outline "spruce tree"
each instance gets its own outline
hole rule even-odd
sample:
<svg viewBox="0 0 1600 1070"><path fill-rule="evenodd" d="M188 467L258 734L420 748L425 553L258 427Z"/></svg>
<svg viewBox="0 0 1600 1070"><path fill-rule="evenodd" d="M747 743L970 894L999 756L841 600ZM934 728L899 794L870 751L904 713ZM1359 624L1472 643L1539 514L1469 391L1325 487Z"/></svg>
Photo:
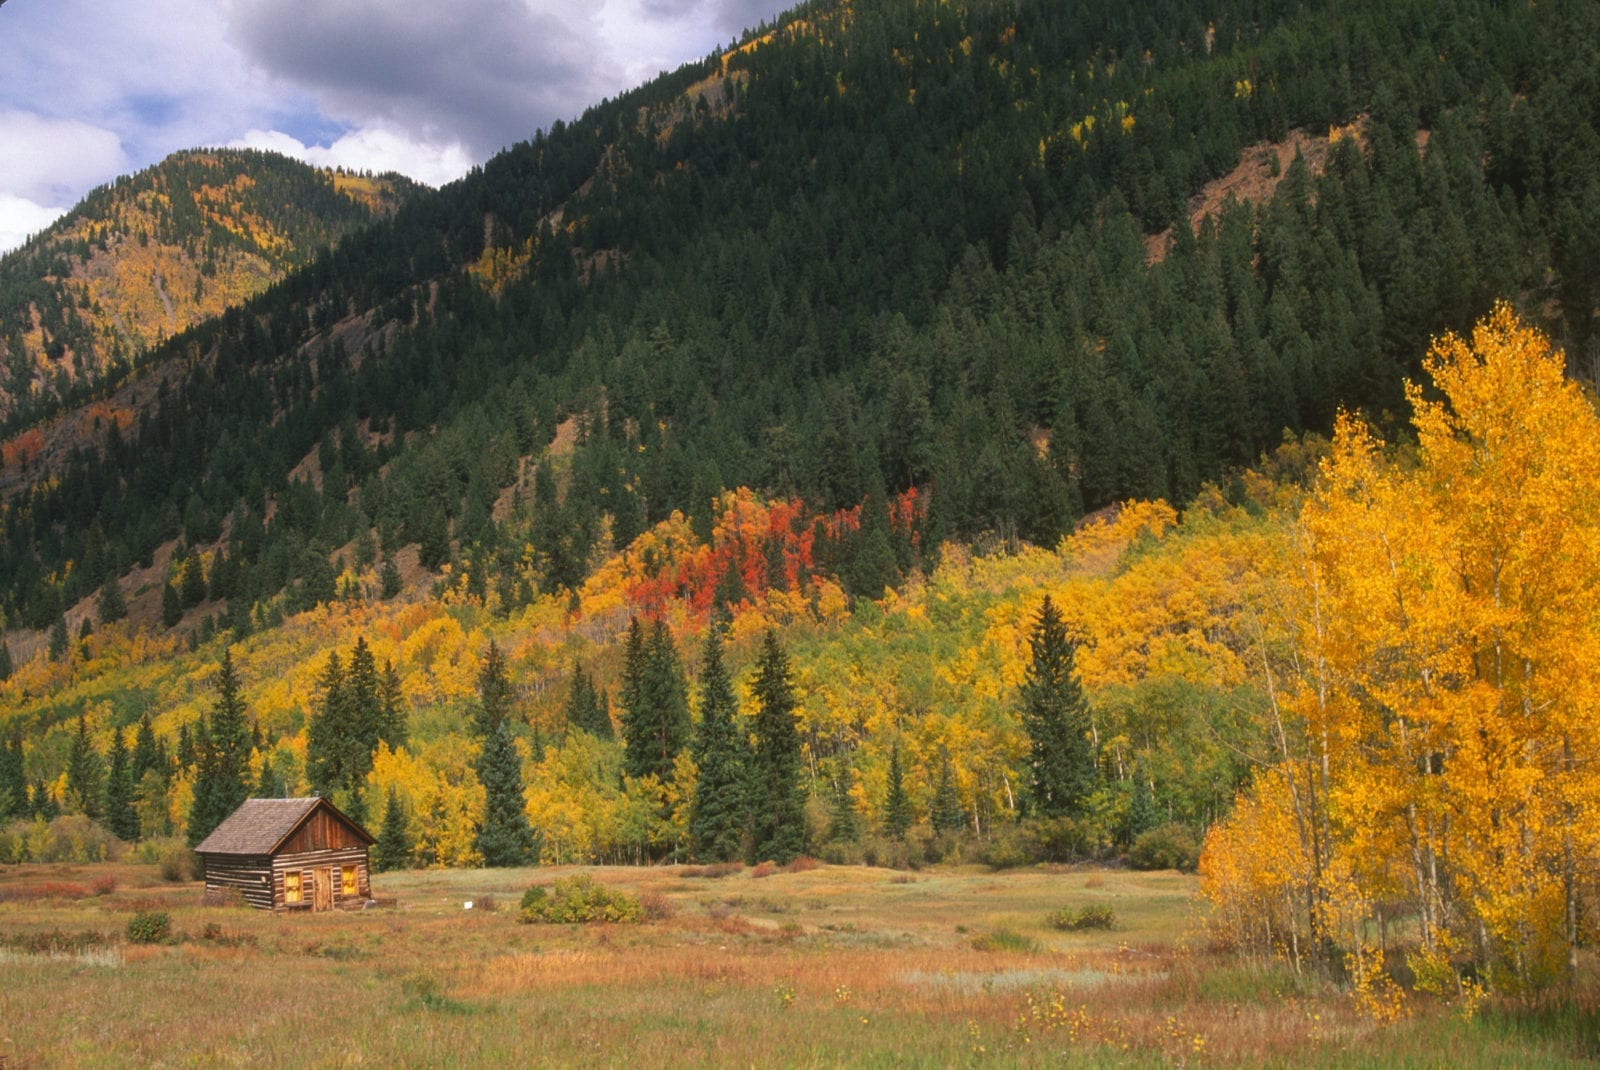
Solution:
<svg viewBox="0 0 1600 1070"><path fill-rule="evenodd" d="M598 699L592 682L579 663L575 661L572 666L570 687L563 712L568 731L583 731L598 735L596 723L598 711Z"/></svg>
<svg viewBox="0 0 1600 1070"><path fill-rule="evenodd" d="M386 718L381 695L381 681L370 649L363 636L359 636L351 653L346 674L346 698L350 717L348 750L349 766L345 773L344 787L354 793L365 780L372 767L372 756L382 735Z"/></svg>
<svg viewBox="0 0 1600 1070"><path fill-rule="evenodd" d="M955 782L953 764L947 751L942 756L930 816L930 823L935 833L960 831L964 827L965 819Z"/></svg>
<svg viewBox="0 0 1600 1070"><path fill-rule="evenodd" d="M194 786L194 798L188 830L188 843L194 847L245 801L249 794L248 763L251 743L239 681L231 657L231 649L225 646L216 686L216 695L208 721L202 717L194 742L197 769Z"/></svg>
<svg viewBox="0 0 1600 1070"><path fill-rule="evenodd" d="M1075 814L1093 789L1097 769L1090 741L1087 706L1074 676L1074 647L1067 636L1062 619L1048 595L1043 599L1030 641L1031 657L1021 689L1022 723L1030 738L1031 802L1036 813L1051 817Z"/></svg>
<svg viewBox="0 0 1600 1070"><path fill-rule="evenodd" d="M896 840L903 840L912 825L912 816L909 798L905 790L903 772L898 743L891 744L891 750L887 778L887 788L884 807L884 833Z"/></svg>
<svg viewBox="0 0 1600 1070"><path fill-rule="evenodd" d="M122 727L118 726L114 731L108 757L108 770L105 784L104 809L106 825L114 835L125 841L131 842L138 839L140 834L139 818L135 805L135 783L132 777L131 762Z"/></svg>
<svg viewBox="0 0 1600 1070"><path fill-rule="evenodd" d="M0 823L28 815L28 785L25 774L22 734L20 724L14 724L10 736L0 747Z"/></svg>
<svg viewBox="0 0 1600 1070"><path fill-rule="evenodd" d="M400 593L403 585L399 570L392 557L387 556L380 570L380 599L387 601L392 599Z"/></svg>
<svg viewBox="0 0 1600 1070"><path fill-rule="evenodd" d="M49 658L52 662L60 662L68 653L70 641L70 637L66 620L64 614L57 617L49 632L47 653Z"/></svg>
<svg viewBox="0 0 1600 1070"><path fill-rule="evenodd" d="M202 562L191 550L185 557L183 564L179 590L181 602L184 608L191 608L200 604L206 600L208 589Z"/></svg>
<svg viewBox="0 0 1600 1070"><path fill-rule="evenodd" d="M254 797L259 798L279 798L282 794L282 783L273 766L271 752L264 752Z"/></svg>
<svg viewBox="0 0 1600 1070"><path fill-rule="evenodd" d="M687 681L675 644L665 623L657 620L647 641L639 640L630 629L628 655L629 663L625 670L624 692L633 698L623 715L624 751L624 768L629 775L636 777L654 775L664 782L672 777L675 757L688 744L691 726L688 708ZM635 642L642 644L636 653Z"/></svg>
<svg viewBox="0 0 1600 1070"><path fill-rule="evenodd" d="M84 714L78 716L77 731L70 746L66 770L67 799L72 809L94 819L99 819L103 814L105 770L103 761L89 739Z"/></svg>
<svg viewBox="0 0 1600 1070"><path fill-rule="evenodd" d="M752 860L770 860L785 864L801 854L805 846L804 799L800 780L801 764L801 745L794 712L796 706L787 658L773 631L768 630L764 638L752 692L757 706L753 724L755 739L751 777L753 824Z"/></svg>
<svg viewBox="0 0 1600 1070"><path fill-rule="evenodd" d="M109 624L125 619L127 615L126 603L117 577L113 574L108 577L100 588L97 603L98 615L102 625Z"/></svg>
<svg viewBox="0 0 1600 1070"><path fill-rule="evenodd" d="M30 802L30 811L32 815L48 822L61 814L58 803L50 792L43 779L37 779L33 786Z"/></svg>
<svg viewBox="0 0 1600 1070"><path fill-rule="evenodd" d="M626 759L635 745L631 741L644 738L647 733L644 691L646 666L646 647L642 625L636 616L630 620L624 647L624 667L621 694L622 709L620 720ZM642 753L639 759L630 759L628 769L633 772L633 761L642 759Z"/></svg>
<svg viewBox="0 0 1600 1070"><path fill-rule="evenodd" d="M740 857L749 816L746 794L748 753L736 701L725 665L721 627L714 625L709 630L700 677L700 720L694 735L693 752L698 771L689 820L689 834L694 855L702 861L729 862Z"/></svg>
<svg viewBox="0 0 1600 1070"><path fill-rule="evenodd" d="M850 794L850 773L848 767L841 767L832 784L830 803L830 821L828 834L830 841L840 843L854 843L860 838L860 825L854 802Z"/></svg>
<svg viewBox="0 0 1600 1070"><path fill-rule="evenodd" d="M312 789L321 796L330 797L347 782L352 725L346 693L344 668L337 651L330 651L327 663L316 681L321 694L316 715L307 727L306 773Z"/></svg>
<svg viewBox="0 0 1600 1070"><path fill-rule="evenodd" d="M477 764L478 775L485 791L485 812L476 842L485 866L498 867L527 865L532 862L536 842L534 833L528 821L521 772L521 758L513 743L507 723L503 720L497 723L485 742Z"/></svg>
<svg viewBox="0 0 1600 1070"><path fill-rule="evenodd" d="M10 679L14 671L14 666L9 646L4 642L0 640L0 682L4 682Z"/></svg>
<svg viewBox="0 0 1600 1070"><path fill-rule="evenodd" d="M184 612L177 590L168 582L163 585L161 600L161 623L163 628L170 629L180 623Z"/></svg>
<svg viewBox="0 0 1600 1070"><path fill-rule="evenodd" d="M410 860L411 842L406 816L395 787L391 784L388 794L381 829L374 847L374 866L379 871L387 871L401 868Z"/></svg>
<svg viewBox="0 0 1600 1070"><path fill-rule="evenodd" d="M380 738L393 750L405 745L408 739L408 726L404 696L399 675L392 662L386 661L379 684L380 724Z"/></svg>
<svg viewBox="0 0 1600 1070"><path fill-rule="evenodd" d="M479 704L474 713L474 728L479 735L486 738L492 735L497 727L504 723L511 713L512 693L504 657L496 642L491 639L478 678Z"/></svg>

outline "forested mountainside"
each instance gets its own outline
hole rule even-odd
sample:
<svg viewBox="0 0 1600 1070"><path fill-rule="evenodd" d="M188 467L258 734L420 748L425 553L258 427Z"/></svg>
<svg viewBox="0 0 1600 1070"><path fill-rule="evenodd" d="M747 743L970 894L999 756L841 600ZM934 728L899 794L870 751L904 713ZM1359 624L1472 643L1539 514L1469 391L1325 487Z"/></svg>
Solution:
<svg viewBox="0 0 1600 1070"><path fill-rule="evenodd" d="M8 428L23 426L70 398L81 398L109 372L120 375L164 341L260 292L351 230L388 216L420 187L399 175L369 176L317 169L274 153L245 150L207 150L176 153L153 167L96 190L71 212L0 261L0 416Z"/></svg>
<svg viewBox="0 0 1600 1070"><path fill-rule="evenodd" d="M796 495L826 512L925 488L928 541L991 532L1049 543L1082 512L1130 495L1189 498L1201 484L1299 429L1327 427L1337 406L1399 412L1401 382L1435 330L1467 324L1497 294L1517 297L1578 354L1589 353L1595 297L1595 143L1597 16L1588 5L1183 3L809 5L732 52L656 81L503 153L464 181L409 203L247 304L165 343L151 361L180 371L163 390L109 396L99 432L36 426L8 440L0 568L8 619L36 629L176 536L195 546L226 538L230 604L252 605L324 572L330 551L373 529L385 551L416 543L428 569L455 557L480 586L505 585L531 541L539 588L576 584L602 532L616 546L679 509L706 525L714 492L741 484ZM1343 133L1318 174L1292 159L1270 200L1223 206L1150 265L1146 237L1189 219L1188 199L1252 149L1296 131ZM563 420L576 419L579 443L555 479L540 460ZM494 508L498 495L521 480L532 513Z"/></svg>
<svg viewBox="0 0 1600 1070"><path fill-rule="evenodd" d="M153 855L204 835L245 794L321 793L382 829L381 863L439 865L765 859L1059 861L1119 855L1141 866L1203 866L1215 942L1325 967L1380 1021L1402 1013L1393 964L1469 1018L1483 993L1579 992L1600 906L1600 839L1577 817L1596 806L1600 749L1600 426L1591 392L1600 358L1600 7L1585 3L904 2L807 4L734 47L535 135L444 190L419 193L251 299L156 346L138 369L115 368L87 404L26 425L0 449L0 861L88 856L136 839Z"/></svg>

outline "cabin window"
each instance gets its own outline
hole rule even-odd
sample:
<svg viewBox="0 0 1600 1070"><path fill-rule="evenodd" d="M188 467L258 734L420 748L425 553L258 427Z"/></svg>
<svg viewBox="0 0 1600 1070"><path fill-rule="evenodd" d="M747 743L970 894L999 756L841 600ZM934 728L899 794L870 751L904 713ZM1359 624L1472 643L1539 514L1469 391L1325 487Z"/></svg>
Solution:
<svg viewBox="0 0 1600 1070"><path fill-rule="evenodd" d="M347 865L342 867L341 875L342 895L346 897L353 897L357 895L357 871L355 865Z"/></svg>
<svg viewBox="0 0 1600 1070"><path fill-rule="evenodd" d="M296 870L284 873L284 895L286 904L297 904L303 902L302 887L302 874Z"/></svg>

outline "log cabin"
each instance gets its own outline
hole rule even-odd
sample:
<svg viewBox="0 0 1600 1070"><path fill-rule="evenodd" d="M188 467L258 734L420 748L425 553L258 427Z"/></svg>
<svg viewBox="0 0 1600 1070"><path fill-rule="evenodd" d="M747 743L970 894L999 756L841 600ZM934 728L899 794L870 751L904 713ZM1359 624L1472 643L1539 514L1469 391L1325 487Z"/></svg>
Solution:
<svg viewBox="0 0 1600 1070"><path fill-rule="evenodd" d="M252 906L277 911L348 909L364 907L371 898L368 849L375 839L324 798L248 799L195 848L204 865L205 893L208 900L219 899L233 888Z"/></svg>

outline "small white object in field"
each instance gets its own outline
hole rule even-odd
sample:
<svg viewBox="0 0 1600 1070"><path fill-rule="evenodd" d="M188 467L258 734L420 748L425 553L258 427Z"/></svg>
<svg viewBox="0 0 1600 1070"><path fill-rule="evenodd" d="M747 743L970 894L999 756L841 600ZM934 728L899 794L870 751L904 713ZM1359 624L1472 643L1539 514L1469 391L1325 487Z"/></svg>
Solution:
<svg viewBox="0 0 1600 1070"><path fill-rule="evenodd" d="M473 901L465 901L462 909L469 910L473 909Z"/></svg>

